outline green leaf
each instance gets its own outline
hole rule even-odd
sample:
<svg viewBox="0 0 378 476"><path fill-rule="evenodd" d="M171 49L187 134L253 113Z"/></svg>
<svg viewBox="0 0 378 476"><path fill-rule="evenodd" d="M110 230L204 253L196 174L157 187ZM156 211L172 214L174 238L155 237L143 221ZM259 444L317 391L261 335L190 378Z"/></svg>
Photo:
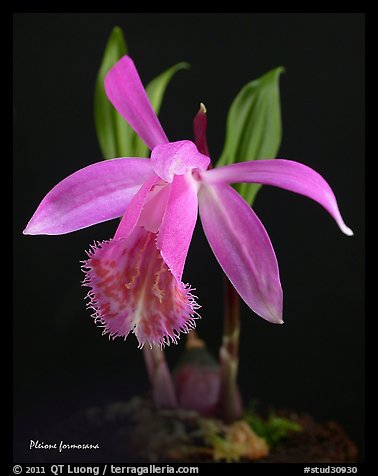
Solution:
<svg viewBox="0 0 378 476"><path fill-rule="evenodd" d="M259 78L245 85L233 101L228 114L225 143L223 151L216 165L216 167L245 161L265 159L272 159L276 157L281 141L281 119L279 89L279 76L285 70L282 66L270 71ZM244 183L235 185L235 187L248 203L252 204L261 185Z"/></svg>
<svg viewBox="0 0 378 476"><path fill-rule="evenodd" d="M166 89L172 78L178 71L185 69L189 69L190 65L185 62L180 62L170 68L155 78L147 85L146 90L147 94L149 98L153 108L158 116L162 102ZM135 145L135 152L136 156L141 157L146 157L148 153L148 149L147 147L140 138L136 136Z"/></svg>
<svg viewBox="0 0 378 476"><path fill-rule="evenodd" d="M106 46L100 68L98 72L95 89L94 107L96 131L102 153L105 159L128 156L134 156L133 144L134 138L134 133L131 128L113 107L106 95L104 88L104 78L111 67L123 56L127 53L127 48L123 33L120 27L115 27L111 33Z"/></svg>

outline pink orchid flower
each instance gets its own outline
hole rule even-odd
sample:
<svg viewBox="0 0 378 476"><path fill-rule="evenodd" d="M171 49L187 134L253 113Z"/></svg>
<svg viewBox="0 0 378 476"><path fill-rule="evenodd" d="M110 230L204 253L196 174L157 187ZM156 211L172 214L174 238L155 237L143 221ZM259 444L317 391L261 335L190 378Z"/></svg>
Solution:
<svg viewBox="0 0 378 476"><path fill-rule="evenodd" d="M195 144L188 140L169 142L151 105L133 62L128 56L124 56L110 70L105 80L105 90L110 101L151 150L151 158L119 158L95 163L72 174L55 186L44 198L24 230L24 234L36 235L40 234L55 235L64 234L115 218L122 217L113 239L92 245L84 265L86 275L84 284L92 289L88 293L96 322L104 328L103 333L114 337L135 333L141 348L145 343L162 345L176 342L181 332L187 332L194 327L198 306L189 286L182 283L181 279L199 208L202 224L209 243L221 267L247 305L262 318L274 323L282 323L282 292L277 261L269 236L253 210L229 184L240 182L251 182L276 186L311 198L324 207L347 236L353 234L343 221L334 195L329 185L317 172L302 164L287 160L264 160L234 164L209 170L210 158L199 152Z"/></svg>

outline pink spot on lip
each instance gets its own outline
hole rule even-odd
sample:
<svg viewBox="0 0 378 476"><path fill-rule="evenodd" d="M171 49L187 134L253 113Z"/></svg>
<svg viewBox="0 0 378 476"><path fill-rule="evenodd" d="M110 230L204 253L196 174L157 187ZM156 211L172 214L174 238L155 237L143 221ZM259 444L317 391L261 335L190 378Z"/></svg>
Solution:
<svg viewBox="0 0 378 476"><path fill-rule="evenodd" d="M93 317L104 329L104 334L108 334L112 337L126 337L131 331L135 334L141 347L146 343L150 345L168 345L172 342L176 343L180 333L185 333L195 326L195 320L198 316L196 311L199 307L191 294L191 289L175 279L168 268L156 246L156 234L138 226L128 238L108 241L97 245L88 252L89 259L85 261L83 266L86 276L83 284L91 288L88 295L90 300L89 305L94 311Z"/></svg>

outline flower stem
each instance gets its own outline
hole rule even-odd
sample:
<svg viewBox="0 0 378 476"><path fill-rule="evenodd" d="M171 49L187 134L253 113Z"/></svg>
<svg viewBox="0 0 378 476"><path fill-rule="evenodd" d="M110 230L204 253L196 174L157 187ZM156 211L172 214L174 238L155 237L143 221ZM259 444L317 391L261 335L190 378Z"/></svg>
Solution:
<svg viewBox="0 0 378 476"><path fill-rule="evenodd" d="M237 375L239 360L240 313L240 297L227 277L224 274L224 297L225 303L223 336L220 351L221 377L219 404L220 415L225 422L231 422L236 420L242 416L242 403L239 390L237 384Z"/></svg>
<svg viewBox="0 0 378 476"><path fill-rule="evenodd" d="M220 415L225 422L231 422L241 417L243 409L239 390L237 384L237 375L239 359L240 310L240 298L233 286L224 274L224 286L225 302L224 325L222 344L220 350L220 389L218 407ZM200 152L210 157L206 136L207 122L206 108L202 102L200 108L194 119L193 126L196 146ZM208 169L212 168L211 162Z"/></svg>
<svg viewBox="0 0 378 476"><path fill-rule="evenodd" d="M165 358L164 351L158 347L154 346L151 348L144 345L143 350L145 362L152 389L153 400L157 408L177 408L177 399L174 386L169 368Z"/></svg>

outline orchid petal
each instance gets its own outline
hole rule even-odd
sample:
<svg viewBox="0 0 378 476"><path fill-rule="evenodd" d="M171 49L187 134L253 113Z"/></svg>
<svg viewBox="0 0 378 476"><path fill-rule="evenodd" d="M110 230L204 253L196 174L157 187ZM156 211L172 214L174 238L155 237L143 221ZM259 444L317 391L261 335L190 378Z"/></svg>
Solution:
<svg viewBox="0 0 378 476"><path fill-rule="evenodd" d="M174 175L183 175L194 168L198 168L202 170L206 170L210 162L210 158L200 153L194 143L187 140L172 142L156 146L152 152L151 157L151 163L154 170L161 178L167 182L172 182Z"/></svg>
<svg viewBox="0 0 378 476"><path fill-rule="evenodd" d="M171 190L166 209L158 234L157 245L165 262L172 273L179 281L181 279L186 258L197 218L198 212L197 185L190 176L175 176L171 186Z"/></svg>
<svg viewBox="0 0 378 476"><path fill-rule="evenodd" d="M153 174L142 186L139 190L134 196L130 202L118 227L115 234L114 239L125 238L131 234L137 224L148 197L152 190L155 188L161 187L160 186L159 182L161 182L160 178Z"/></svg>
<svg viewBox="0 0 378 476"><path fill-rule="evenodd" d="M169 142L167 138L149 100L133 61L129 56L123 56L110 70L105 79L105 90L108 97L112 104L122 116L131 126L151 150L157 145Z"/></svg>
<svg viewBox="0 0 378 476"><path fill-rule="evenodd" d="M293 161L281 159L263 160L248 162L234 164L214 169L201 173L201 178L206 184L250 182L276 186L305 196L317 202L326 209L335 220L342 232L348 236L352 236L353 232L344 222L340 213L335 196L331 188L322 176L314 170L303 164Z"/></svg>
<svg viewBox="0 0 378 476"><path fill-rule="evenodd" d="M121 158L96 163L79 170L66 178L59 183L45 196L32 217L23 233L33 235L43 234L50 235L64 234L122 216L131 199L145 181L154 174L149 159Z"/></svg>
<svg viewBox="0 0 378 476"><path fill-rule="evenodd" d="M154 185L147 197L138 221L138 226L143 226L145 229L154 233L158 233L166 208L171 189L171 184L167 184L158 179L157 184Z"/></svg>
<svg viewBox="0 0 378 476"><path fill-rule="evenodd" d="M264 227L252 209L238 193L228 185L203 185L200 190L199 196L200 214L203 227L210 245L221 267L241 297L252 310L265 319L274 323L282 323L282 292L277 261L270 239Z"/></svg>

